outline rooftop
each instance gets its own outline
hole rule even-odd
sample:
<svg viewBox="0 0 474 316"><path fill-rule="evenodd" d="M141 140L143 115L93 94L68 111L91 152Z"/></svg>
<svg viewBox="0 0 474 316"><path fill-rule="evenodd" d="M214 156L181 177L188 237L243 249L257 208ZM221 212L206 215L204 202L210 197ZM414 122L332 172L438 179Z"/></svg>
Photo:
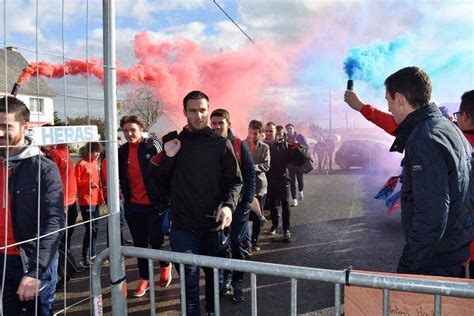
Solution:
<svg viewBox="0 0 474 316"><path fill-rule="evenodd" d="M6 51L7 59L7 72L5 72L5 49L0 49L0 93L4 93L5 91L9 94L14 84L22 73L23 69L30 63L23 57L23 55L14 48L7 47ZM55 93L40 77L39 82L39 93L37 93L38 83L36 76L33 76L31 79L21 85L18 92L19 94L36 96L37 95L45 97L53 97ZM7 82L7 86L5 88L5 82Z"/></svg>

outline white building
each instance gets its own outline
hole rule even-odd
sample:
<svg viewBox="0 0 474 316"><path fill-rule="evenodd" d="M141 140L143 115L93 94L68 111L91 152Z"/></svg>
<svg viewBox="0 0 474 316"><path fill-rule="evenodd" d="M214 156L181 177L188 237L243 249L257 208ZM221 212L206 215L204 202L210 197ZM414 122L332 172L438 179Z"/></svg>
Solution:
<svg viewBox="0 0 474 316"><path fill-rule="evenodd" d="M41 78L37 80L36 76L32 76L28 81L21 85L18 91L17 98L24 102L30 110L30 121L33 127L45 124L53 124L54 120L54 110L53 101L54 93ZM5 74L5 50L0 48L0 96L9 95L16 81L17 81L23 70L30 63L13 47L7 47L7 71ZM8 84L5 86L5 81Z"/></svg>

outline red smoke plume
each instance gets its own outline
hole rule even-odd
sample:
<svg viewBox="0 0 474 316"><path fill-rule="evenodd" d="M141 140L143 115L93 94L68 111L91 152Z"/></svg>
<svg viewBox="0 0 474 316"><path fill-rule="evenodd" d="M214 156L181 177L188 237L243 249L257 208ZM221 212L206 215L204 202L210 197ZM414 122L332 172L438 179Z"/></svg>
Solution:
<svg viewBox="0 0 474 316"><path fill-rule="evenodd" d="M51 78L62 78L65 74L76 75L87 75L87 64L85 61L77 60L70 60L72 61L67 61L63 68L63 64L58 64L54 65L43 61L30 63L23 71L16 83L20 85L30 79L31 77L36 75L37 71L40 76ZM89 72L93 75L103 81L103 67L102 62L96 59L92 58L89 64Z"/></svg>
<svg viewBox="0 0 474 316"><path fill-rule="evenodd" d="M210 96L211 111L217 108L224 108L229 110L234 128L241 132L239 136L244 137L243 133L246 129L249 119L256 118L261 111L259 97L266 87L283 84L289 81L289 61L290 51L279 50L271 43L257 45L251 44L237 51L217 52L211 52L203 51L196 42L184 39L162 42L154 42L148 33L144 32L136 35L134 41L134 48L138 63L127 69L117 66L117 81L118 85L129 84L145 84L153 88L158 97L163 100L168 110L181 112L183 96L191 90L201 90ZM52 78L61 78L64 74L75 75L87 75L86 61L68 61L63 69L61 65L54 65L43 62L38 63L38 70L40 75ZM95 64L89 64L90 74L103 81L103 70L101 64L98 60L94 60ZM18 81L20 84L36 73L36 63L31 63L23 72ZM280 100L274 102L279 104Z"/></svg>

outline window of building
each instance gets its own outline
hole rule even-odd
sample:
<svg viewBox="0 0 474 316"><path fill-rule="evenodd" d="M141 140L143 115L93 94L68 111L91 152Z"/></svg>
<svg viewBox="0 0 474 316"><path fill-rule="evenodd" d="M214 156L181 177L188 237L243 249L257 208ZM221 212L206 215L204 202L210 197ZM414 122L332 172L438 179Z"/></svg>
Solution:
<svg viewBox="0 0 474 316"><path fill-rule="evenodd" d="M31 112L44 112L44 99L42 98L30 98L29 105L30 105L29 108Z"/></svg>

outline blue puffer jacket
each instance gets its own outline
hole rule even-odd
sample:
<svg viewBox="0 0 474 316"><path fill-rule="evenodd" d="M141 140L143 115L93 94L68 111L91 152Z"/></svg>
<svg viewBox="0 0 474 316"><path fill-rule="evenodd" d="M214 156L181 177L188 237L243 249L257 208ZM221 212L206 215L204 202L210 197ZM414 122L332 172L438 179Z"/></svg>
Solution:
<svg viewBox="0 0 474 316"><path fill-rule="evenodd" d="M57 255L59 243L64 231L59 230L64 228L65 215L64 210L63 187L57 166L51 161L43 156L37 146L24 146L15 155L9 158L9 168L10 172L9 183L10 204L14 237L17 242L29 240L39 236L46 236L41 238L38 249L38 241L34 240L20 245L28 258L28 270L25 274L32 277L36 277L37 271L39 276L49 267L52 261ZM31 139L27 138L26 142L31 143ZM37 248L40 252L37 257Z"/></svg>
<svg viewBox="0 0 474 316"><path fill-rule="evenodd" d="M471 148L461 131L448 120L442 117L436 105L430 104L414 111L408 115L396 130L396 138L390 151L406 152L402 163L404 180L401 191L401 199L402 219L406 241L398 268L399 273L429 274L432 268L462 264L468 259L470 251L469 247L471 240L471 211L472 207L470 198L471 166Z"/></svg>

